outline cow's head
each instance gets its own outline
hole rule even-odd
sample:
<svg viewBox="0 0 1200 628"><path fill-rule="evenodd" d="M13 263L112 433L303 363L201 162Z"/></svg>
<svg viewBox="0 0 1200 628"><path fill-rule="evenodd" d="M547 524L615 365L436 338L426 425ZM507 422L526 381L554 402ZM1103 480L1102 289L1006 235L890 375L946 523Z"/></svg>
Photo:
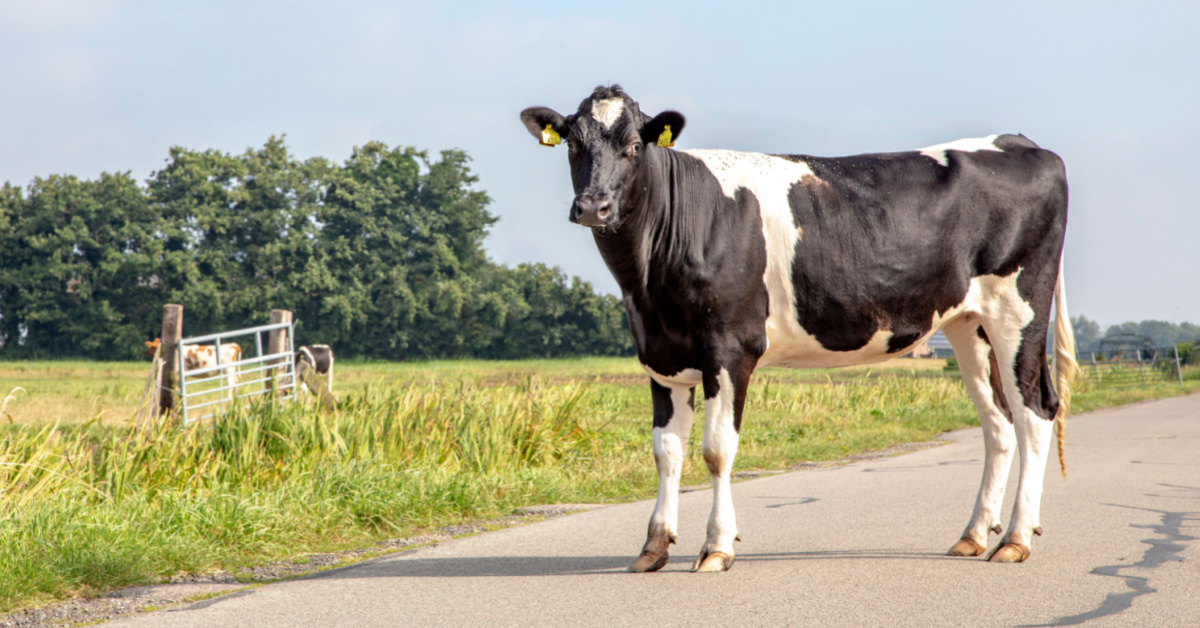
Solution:
<svg viewBox="0 0 1200 628"><path fill-rule="evenodd" d="M685 123L684 115L674 111L666 111L651 118L642 113L637 103L624 93L619 86L599 87L581 103L577 112L565 117L550 108L532 107L522 111L521 118L529 132L544 145L553 146L566 142L575 196L569 214L570 221L589 227L598 228L616 227L622 220L623 202L628 202L633 180L653 153L671 145L681 132Z"/></svg>

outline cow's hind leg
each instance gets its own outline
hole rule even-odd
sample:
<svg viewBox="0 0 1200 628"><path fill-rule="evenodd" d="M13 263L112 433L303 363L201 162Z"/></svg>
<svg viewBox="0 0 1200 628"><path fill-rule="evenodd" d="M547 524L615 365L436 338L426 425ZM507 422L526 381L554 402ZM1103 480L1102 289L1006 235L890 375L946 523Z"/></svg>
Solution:
<svg viewBox="0 0 1200 628"><path fill-rule="evenodd" d="M984 437L985 449L984 469L980 488L971 518L960 539L947 553L952 556L979 556L986 550L989 532L1001 533L1000 516L1008 475L1015 451L1016 437L996 366L996 357L976 317L966 316L947 325L943 330L954 350L966 388L979 414Z"/></svg>
<svg viewBox="0 0 1200 628"><path fill-rule="evenodd" d="M1059 401L1052 384L1045 353L1054 275L1048 272L1049 281L1043 276L1031 276L1020 293L1015 288L1023 282L1017 281L1012 288L994 290L993 295L995 311L985 314L983 324L996 355L1004 391L1012 414L1020 460L1019 483L1008 529L1000 544L988 558L1000 562L1020 562L1029 557L1031 536L1041 534L1040 507L1046 465L1053 442L1053 421L1058 409Z"/></svg>
<svg viewBox="0 0 1200 628"><path fill-rule="evenodd" d="M688 439L694 416L694 388L681 387L668 388L651 381L654 417L653 438L654 453L659 476L658 497L649 525L646 542L641 553L628 570L632 572L656 571L665 565L668 559L668 546L676 541L678 516L678 496L683 463L686 456Z"/></svg>
<svg viewBox="0 0 1200 628"><path fill-rule="evenodd" d="M707 527L706 541L693 566L693 571L708 572L728 570L733 564L735 557L733 542L739 539L731 489L731 473L738 446L740 421L752 367L747 367L735 368L733 373L723 367L714 374L705 373L704 386L706 395L704 432L702 442L703 456L713 482L713 505Z"/></svg>

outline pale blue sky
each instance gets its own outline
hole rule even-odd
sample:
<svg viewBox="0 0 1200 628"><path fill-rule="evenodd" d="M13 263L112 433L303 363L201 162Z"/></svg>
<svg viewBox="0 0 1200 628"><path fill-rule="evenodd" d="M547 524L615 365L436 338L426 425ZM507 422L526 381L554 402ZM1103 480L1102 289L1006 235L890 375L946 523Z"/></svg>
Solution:
<svg viewBox="0 0 1200 628"><path fill-rule="evenodd" d="M1067 283L1071 310L1107 324L1140 319L1200 320L1200 2L1095 2L919 3L850 2L828 3L535 3L267 2L164 3L109 0L0 0L0 180L26 185L34 176L65 172L92 179L102 171L130 171L141 180L163 164L170 145L238 152L282 133L298 157L347 158L352 146L374 140L429 149L464 148L501 219L486 243L494 260L511 264L529 261L558 265L608 291L616 290L585 229L568 223L569 183L565 151L539 147L516 117L525 106L546 105L568 113L599 83L620 82L649 114L673 107L689 117L678 148L715 148L828 155L901 150L998 132L1021 132L1064 157L1071 186L1071 217L1067 241Z"/></svg>

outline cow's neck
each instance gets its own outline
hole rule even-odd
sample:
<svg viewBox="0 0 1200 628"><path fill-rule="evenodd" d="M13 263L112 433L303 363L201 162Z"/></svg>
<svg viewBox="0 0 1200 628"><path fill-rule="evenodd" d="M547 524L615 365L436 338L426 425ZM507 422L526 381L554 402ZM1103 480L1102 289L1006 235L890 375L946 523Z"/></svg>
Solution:
<svg viewBox="0 0 1200 628"><path fill-rule="evenodd" d="M676 175L680 164L676 152L665 149L652 149L647 152L644 163L635 175L622 202L622 209L626 216L619 228L613 231L594 231L593 235L602 256L625 296L639 300L646 295L649 273L666 269L651 268L651 255L662 248L670 239L671 219L674 212L674 197L678 195L679 182Z"/></svg>

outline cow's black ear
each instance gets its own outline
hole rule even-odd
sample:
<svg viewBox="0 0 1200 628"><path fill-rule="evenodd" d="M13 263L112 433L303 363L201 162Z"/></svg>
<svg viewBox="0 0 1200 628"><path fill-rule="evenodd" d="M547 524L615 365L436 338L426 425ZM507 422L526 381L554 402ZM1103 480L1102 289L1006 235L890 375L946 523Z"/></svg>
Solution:
<svg viewBox="0 0 1200 628"><path fill-rule="evenodd" d="M646 145L672 146L681 133L686 123L685 117L681 113L674 111L664 111L656 116L644 125L641 131L642 140Z"/></svg>
<svg viewBox="0 0 1200 628"><path fill-rule="evenodd" d="M563 116L551 109L544 107L531 107L522 111L520 115L521 119L528 131L544 145L553 146L561 143L561 139L568 135L569 129Z"/></svg>

